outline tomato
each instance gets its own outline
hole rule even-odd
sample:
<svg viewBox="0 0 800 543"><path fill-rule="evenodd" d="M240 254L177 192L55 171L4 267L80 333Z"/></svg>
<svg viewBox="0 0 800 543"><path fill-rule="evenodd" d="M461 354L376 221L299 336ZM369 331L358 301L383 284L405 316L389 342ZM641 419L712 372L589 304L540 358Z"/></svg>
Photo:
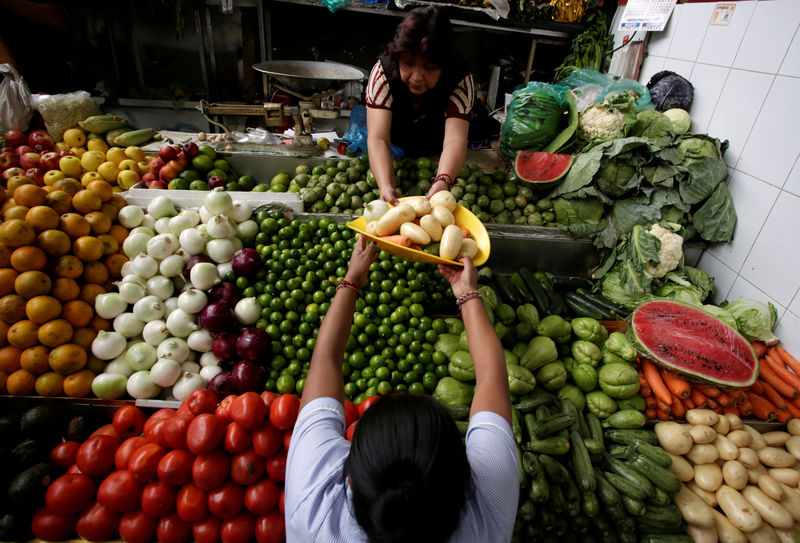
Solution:
<svg viewBox="0 0 800 543"><path fill-rule="evenodd" d="M122 540L126 543L149 543L155 539L157 527L159 521L158 517L145 513L140 510L125 513L122 517L119 526L119 533Z"/></svg>
<svg viewBox="0 0 800 543"><path fill-rule="evenodd" d="M278 430L287 430L293 427L299 411L299 398L290 394L283 394L274 399L270 407L269 414L269 420Z"/></svg>
<svg viewBox="0 0 800 543"><path fill-rule="evenodd" d="M54 514L67 516L78 514L87 508L95 498L95 485L91 478L83 474L71 474L67 473L56 479L48 486L45 496L46 508Z"/></svg>
<svg viewBox="0 0 800 543"><path fill-rule="evenodd" d="M186 402L182 402L177 411L175 416L181 417L185 417L189 419L193 418L195 415L190 409L188 404Z"/></svg>
<svg viewBox="0 0 800 543"><path fill-rule="evenodd" d="M277 396L277 394L273 392L269 391L265 391L261 393L261 397L268 409L270 408L272 402Z"/></svg>
<svg viewBox="0 0 800 543"><path fill-rule="evenodd" d="M345 433L345 437L347 441L352 442L352 441L356 427L359 421L355 420L348 426L347 427Z"/></svg>
<svg viewBox="0 0 800 543"><path fill-rule="evenodd" d="M200 488L195 483L187 483L181 487L177 496L176 509L180 518L188 522L195 522L203 520L208 514L208 495L207 491Z"/></svg>
<svg viewBox="0 0 800 543"><path fill-rule="evenodd" d="M251 449L234 455L231 461L231 477L235 483L247 486L254 483L260 479L264 473L265 467L264 459L259 456Z"/></svg>
<svg viewBox="0 0 800 543"><path fill-rule="evenodd" d="M212 414L215 412L218 402L216 394L208 389L197 389L191 393L185 402L190 410L195 416L206 413Z"/></svg>
<svg viewBox="0 0 800 543"><path fill-rule="evenodd" d="M114 456L119 444L115 438L107 435L100 435L91 437L80 446L76 455L76 464L81 472L91 477L100 477L108 473L114 465Z"/></svg>
<svg viewBox="0 0 800 543"><path fill-rule="evenodd" d="M292 434L293 434L293 430L288 430L284 432L283 437L283 444L284 450L288 451L290 446Z"/></svg>
<svg viewBox="0 0 800 543"><path fill-rule="evenodd" d="M166 484L174 486L180 486L185 484L191 480L192 474L192 466L195 459L194 455L184 449L179 449L168 452L158 463L157 470L158 478Z"/></svg>
<svg viewBox="0 0 800 543"><path fill-rule="evenodd" d="M253 430L260 426L264 420L267 413L267 408L260 395L255 392L247 392L238 396L231 404L231 415L234 421L238 423L244 430Z"/></svg>
<svg viewBox="0 0 800 543"><path fill-rule="evenodd" d="M156 478L157 474L157 468L160 461L166 454L166 449L155 443L146 443L134 451L129 460L128 468L135 480L144 483L150 482Z"/></svg>
<svg viewBox="0 0 800 543"><path fill-rule="evenodd" d="M251 433L248 431L243 429L237 422L233 421L228 424L226 428L226 432L223 445L226 451L230 453L237 453L246 450L251 444Z"/></svg>
<svg viewBox="0 0 800 543"><path fill-rule="evenodd" d="M97 502L95 502L81 514L76 523L76 532L82 538L94 542L104 542L115 538L118 532L118 528L121 517L121 513L114 512L108 509Z"/></svg>
<svg viewBox="0 0 800 543"><path fill-rule="evenodd" d="M75 462L80 443L73 441L66 441L54 447L49 454L50 461L57 466L65 470L72 466Z"/></svg>
<svg viewBox="0 0 800 543"><path fill-rule="evenodd" d="M198 456L205 455L209 455L216 450L221 441L225 431L225 424L214 415L208 414L201 414L193 419L189 425L186 436L187 445L190 451Z"/></svg>
<svg viewBox="0 0 800 543"><path fill-rule="evenodd" d="M117 444L121 443L124 439L112 424L109 424L102 426L93 432L90 437L100 435L105 435L113 437L117 442Z"/></svg>
<svg viewBox="0 0 800 543"><path fill-rule="evenodd" d="M359 404L358 403L358 408L359 418L363 416L364 412L376 402L381 398L377 395L375 396L371 396L365 399Z"/></svg>
<svg viewBox="0 0 800 543"><path fill-rule="evenodd" d="M145 430L144 435L148 442L164 446L166 446L166 442L163 436L163 432L164 426L168 420L175 417L165 417L157 420Z"/></svg>
<svg viewBox="0 0 800 543"><path fill-rule="evenodd" d="M146 420L145 412L133 405L126 405L116 411L112 419L112 425L123 438L140 435L142 433L144 424Z"/></svg>
<svg viewBox="0 0 800 543"><path fill-rule="evenodd" d="M220 536L223 543L248 543L253 537L255 531L256 517L248 513L244 512L234 517L223 521L220 531Z"/></svg>
<svg viewBox="0 0 800 543"><path fill-rule="evenodd" d="M146 421L143 427L143 432L147 435L149 427L156 423L159 420L173 416L176 414L176 410L169 408L162 408L157 411L150 416Z"/></svg>
<svg viewBox="0 0 800 543"><path fill-rule="evenodd" d="M227 477L229 469L229 455L222 450L207 456L198 456L194 461L192 467L192 479L198 487L207 490L215 489L223 483Z"/></svg>
<svg viewBox="0 0 800 543"><path fill-rule="evenodd" d="M97 501L105 507L113 511L123 513L135 510L140 506L143 485L135 480L130 472L126 470L112 472L99 486L97 492Z"/></svg>
<svg viewBox="0 0 800 543"><path fill-rule="evenodd" d="M270 479L265 478L248 487L245 492L244 503L247 510L256 515L261 515L269 513L277 506L280 495L280 489L276 483Z"/></svg>
<svg viewBox="0 0 800 543"><path fill-rule="evenodd" d="M338 143L336 149L338 154L343 155L347 154L347 147L348 147L346 143Z"/></svg>
<svg viewBox="0 0 800 543"><path fill-rule="evenodd" d="M219 540L221 520L215 517L209 517L201 521L194 523L192 528L195 542L198 543L217 543Z"/></svg>
<svg viewBox="0 0 800 543"><path fill-rule="evenodd" d="M192 524L181 519L175 512L171 514L161 518L158 524L156 534L158 543L185 543L191 538L192 532Z"/></svg>
<svg viewBox="0 0 800 543"><path fill-rule="evenodd" d="M230 481L228 481L221 486L209 492L208 499L208 508L211 514L223 519L231 518L239 513L242 509L244 502L244 488Z"/></svg>
<svg viewBox="0 0 800 543"><path fill-rule="evenodd" d="M71 538L74 534L76 522L76 518L72 516L59 515L50 511L44 507L40 507L34 516L31 525L31 530L34 536L40 540L53 542L58 541L63 541Z"/></svg>
<svg viewBox="0 0 800 543"><path fill-rule="evenodd" d="M280 543L284 541L285 537L285 520L282 512L275 511L261 516L257 519L255 531L255 536L257 543Z"/></svg>
<svg viewBox="0 0 800 543"><path fill-rule="evenodd" d="M272 455L281 445L281 432L274 427L267 419L264 423L252 432L252 442L254 451L260 456L265 458Z"/></svg>
<svg viewBox="0 0 800 543"><path fill-rule="evenodd" d="M232 421L231 410L231 406L237 395L230 395L220 401L214 413L216 417L226 424Z"/></svg>
<svg viewBox="0 0 800 543"><path fill-rule="evenodd" d="M82 474L82 472L78 466L76 465L78 464L73 464L67 471L66 473L71 473L69 474L75 473Z"/></svg>
<svg viewBox="0 0 800 543"><path fill-rule="evenodd" d="M349 400L345 400L344 408L345 418L345 427L348 427L351 423L359 418L359 410L356 404Z"/></svg>
<svg viewBox="0 0 800 543"><path fill-rule="evenodd" d="M186 436L187 430L192 419L181 416L176 416L165 420L162 427L162 437L168 447L174 449L186 449L187 445L186 440Z"/></svg>
<svg viewBox="0 0 800 543"><path fill-rule="evenodd" d="M287 453L285 450L280 450L266 459L266 472L270 478L276 481L285 481L285 473Z"/></svg>
<svg viewBox="0 0 800 543"><path fill-rule="evenodd" d="M117 470L123 470L128 468L128 464L131 456L136 449L137 449L148 442L144 436L134 436L128 438L120 445L115 454L114 459L114 463Z"/></svg>
<svg viewBox="0 0 800 543"><path fill-rule="evenodd" d="M281 493L278 506L279 506L279 510L281 514L285 514L285 487L281 489Z"/></svg>
<svg viewBox="0 0 800 543"><path fill-rule="evenodd" d="M177 490L159 481L153 481L145 486L142 493L141 500L142 511L153 516L160 517L169 513L174 509L177 498Z"/></svg>

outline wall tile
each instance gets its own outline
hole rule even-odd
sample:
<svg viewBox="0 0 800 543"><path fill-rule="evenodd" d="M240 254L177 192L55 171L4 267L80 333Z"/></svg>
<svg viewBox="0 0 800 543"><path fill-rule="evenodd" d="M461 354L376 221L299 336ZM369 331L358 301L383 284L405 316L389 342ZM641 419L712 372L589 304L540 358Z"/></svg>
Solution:
<svg viewBox="0 0 800 543"><path fill-rule="evenodd" d="M797 315L800 315L800 289L798 289L794 296L793 300L787 309Z"/></svg>
<svg viewBox="0 0 800 543"><path fill-rule="evenodd" d="M647 57L644 60L640 69L638 81L645 85L654 74L662 70L665 61L665 57L655 56L648 53Z"/></svg>
<svg viewBox="0 0 800 543"><path fill-rule="evenodd" d="M714 303L718 304L725 300L737 276L736 272L722 262L709 251L704 251L698 264L698 268L706 272L714 278L715 288L712 298Z"/></svg>
<svg viewBox="0 0 800 543"><path fill-rule="evenodd" d="M779 194L779 189L741 172L735 171L729 181L729 189L737 211L737 222L733 239L730 243L715 244L708 251L732 269L738 272L741 268Z"/></svg>
<svg viewBox="0 0 800 543"><path fill-rule="evenodd" d="M665 58L663 69L674 72L689 80L694 66L694 62L671 58Z"/></svg>
<svg viewBox="0 0 800 543"><path fill-rule="evenodd" d="M774 331L775 335L779 337L781 341L781 345L790 353L797 357L797 353L800 353L800 317L798 314L788 311L779 314L778 323Z"/></svg>
<svg viewBox="0 0 800 543"><path fill-rule="evenodd" d="M784 59L779 72L782 75L797 77L800 77L800 29L795 32L794 38Z"/></svg>
<svg viewBox="0 0 800 543"><path fill-rule="evenodd" d="M800 213L800 198L781 191L754 244L740 273L744 278L757 285L784 306L790 304L800 285L800 254L797 250L797 242L789 232L796 232Z"/></svg>
<svg viewBox="0 0 800 543"><path fill-rule="evenodd" d="M697 59L698 62L729 67L733 62L756 5L756 1L741 1L736 3L733 15L728 26L709 25Z"/></svg>
<svg viewBox="0 0 800 543"><path fill-rule="evenodd" d="M797 196L800 196L800 158L798 158L784 185L783 189Z"/></svg>
<svg viewBox="0 0 800 543"><path fill-rule="evenodd" d="M800 115L787 113L797 107L797 102L800 95L800 79L782 76L778 76L773 83L743 150L736 168L778 187L783 187L800 151L800 140L797 136L800 131Z"/></svg>
<svg viewBox="0 0 800 543"><path fill-rule="evenodd" d="M647 49L648 53L657 56L666 57L668 53L674 34L680 25L680 19L684 6L676 6L664 30L660 32L648 32L648 40ZM619 7L620 11L625 7Z"/></svg>
<svg viewBox="0 0 800 543"><path fill-rule="evenodd" d="M683 12L680 21L675 30L667 57L690 61L696 60L702 44L715 4L711 3L703 3L701 4L689 4L680 6Z"/></svg>
<svg viewBox="0 0 800 543"><path fill-rule="evenodd" d="M800 3L795 0L774 0L758 2L733 64L733 68L758 71L768 73L776 73L781 65L800 21Z"/></svg>
<svg viewBox="0 0 800 543"><path fill-rule="evenodd" d="M706 64L696 63L689 78L694 87L694 96L692 106L690 111L692 120L692 132L705 134L708 130L708 126L717 104L730 69L726 67L714 66Z"/></svg>
<svg viewBox="0 0 800 543"><path fill-rule="evenodd" d="M730 146L726 154L726 162L730 165L735 165L744 146L764 100L774 78L772 75L739 70L731 70L726 81L716 108L709 124L709 133L717 138L729 140Z"/></svg>
<svg viewBox="0 0 800 543"><path fill-rule="evenodd" d="M760 288L761 284L755 285L740 276L735 280L728 297L728 301L732 302L743 299L756 300L765 303L772 303L776 308L779 317L786 311L786 307L780 304L766 293Z"/></svg>

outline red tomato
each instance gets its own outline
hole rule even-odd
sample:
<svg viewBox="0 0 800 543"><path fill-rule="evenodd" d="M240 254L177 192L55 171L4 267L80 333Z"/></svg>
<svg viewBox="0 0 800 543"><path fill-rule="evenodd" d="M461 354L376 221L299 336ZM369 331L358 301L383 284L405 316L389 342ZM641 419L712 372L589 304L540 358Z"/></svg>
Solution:
<svg viewBox="0 0 800 543"><path fill-rule="evenodd" d="M78 464L74 464L67 470L66 474L67 473L73 474L72 473L82 474L82 472L78 466L76 465Z"/></svg>
<svg viewBox="0 0 800 543"><path fill-rule="evenodd" d="M118 444L122 442L124 438L123 438L112 424L109 424L102 426L93 432L89 437L100 435L105 435L114 437Z"/></svg>
<svg viewBox="0 0 800 543"><path fill-rule="evenodd" d="M195 522L203 520L208 514L208 493L193 483L187 483L181 487L177 496L176 509L180 518L188 522Z"/></svg>
<svg viewBox="0 0 800 543"><path fill-rule="evenodd" d="M297 397L290 394L283 394L274 399L270 407L269 414L269 420L278 430L287 430L293 427L299 411L299 405L300 401Z"/></svg>
<svg viewBox="0 0 800 543"><path fill-rule="evenodd" d="M134 451L129 460L128 468L135 480L144 483L150 482L156 478L157 474L157 468L160 461L166 454L166 449L155 443L146 443Z"/></svg>
<svg viewBox="0 0 800 543"><path fill-rule="evenodd" d="M248 431L243 429L237 422L233 421L227 425L224 441L224 447L227 452L232 453L237 453L246 450L251 444L251 433Z"/></svg>
<svg viewBox="0 0 800 543"><path fill-rule="evenodd" d="M183 401L176 412L176 416L189 418L190 419L196 415L190 410L188 403Z"/></svg>
<svg viewBox="0 0 800 543"><path fill-rule="evenodd" d="M136 481L128 470L122 470L111 473L98 487L97 496L97 501L105 507L113 511L123 513L135 510L140 506L143 485Z"/></svg>
<svg viewBox="0 0 800 543"><path fill-rule="evenodd" d="M270 408L272 402L277 396L277 394L273 392L269 391L265 391L261 393L261 397L268 409Z"/></svg>
<svg viewBox="0 0 800 543"><path fill-rule="evenodd" d="M198 543L217 543L219 540L220 528L221 520L215 517L209 517L201 521L194 523L192 528L195 542Z"/></svg>
<svg viewBox="0 0 800 543"><path fill-rule="evenodd" d="M194 461L192 467L192 479L198 487L207 490L215 489L223 483L227 477L229 469L229 458L228 454L222 451L218 451L208 456L198 456Z"/></svg>
<svg viewBox="0 0 800 543"><path fill-rule="evenodd" d="M181 416L176 416L168 419L163 423L162 430L162 435L165 442L168 447L174 449L187 449L186 436L187 430L192 419Z"/></svg>
<svg viewBox="0 0 800 543"><path fill-rule="evenodd" d="M372 396L365 399L358 405L359 418L363 416L364 412L376 402L381 398L377 394L376 396Z"/></svg>
<svg viewBox="0 0 800 543"><path fill-rule="evenodd" d="M141 434L146 420L146 414L140 409L133 405L126 405L116 411L112 419L112 425L120 435L124 438Z"/></svg>
<svg viewBox="0 0 800 543"><path fill-rule="evenodd" d="M50 461L57 466L65 470L72 466L75 462L80 443L73 441L66 441L54 447L49 454Z"/></svg>
<svg viewBox="0 0 800 543"><path fill-rule="evenodd" d="M223 543L247 543L252 540L255 531L256 517L248 513L244 512L232 518L223 521L220 532L220 536Z"/></svg>
<svg viewBox="0 0 800 543"><path fill-rule="evenodd" d="M232 421L231 410L231 406L237 395L230 395L220 401L214 413L216 417L226 424Z"/></svg>
<svg viewBox="0 0 800 543"><path fill-rule="evenodd" d="M338 154L343 155L345 155L347 151L347 144L345 143L338 143L336 149Z"/></svg>
<svg viewBox="0 0 800 543"><path fill-rule="evenodd" d="M238 423L244 430L253 430L262 424L267 413L267 408L260 395L255 392L247 392L240 395L232 402L231 409L231 415L234 421Z"/></svg>
<svg viewBox="0 0 800 543"><path fill-rule="evenodd" d="M276 483L268 478L265 478L248 487L245 492L244 503L247 510L256 515L263 515L269 513L277 506L280 495L280 489Z"/></svg>
<svg viewBox="0 0 800 543"><path fill-rule="evenodd" d="M221 441L225 431L225 424L214 415L208 414L201 414L193 419L189 425L186 436L187 445L190 451L198 456L205 455L209 455L216 450Z"/></svg>
<svg viewBox="0 0 800 543"><path fill-rule="evenodd" d="M345 433L345 437L347 441L352 442L352 441L356 427L359 421L357 420L351 423L346 429Z"/></svg>
<svg viewBox="0 0 800 543"><path fill-rule="evenodd" d="M283 444L284 450L288 451L290 446L292 434L293 434L293 430L289 430L285 431L283 435Z"/></svg>
<svg viewBox="0 0 800 543"><path fill-rule="evenodd" d="M44 507L40 507L34 516L31 525L31 530L34 536L40 540L53 542L58 541L63 541L71 538L75 531L76 517L55 514Z"/></svg>
<svg viewBox="0 0 800 543"><path fill-rule="evenodd" d="M255 531L255 536L257 543L282 543L285 538L285 520L282 512L274 511L270 513L262 516L257 519Z"/></svg>
<svg viewBox="0 0 800 543"><path fill-rule="evenodd" d="M163 432L164 426L168 420L175 417L165 417L157 420L145 430L144 435L148 442L160 445L165 446L166 442L163 436Z"/></svg>
<svg viewBox="0 0 800 543"><path fill-rule="evenodd" d="M206 413L212 414L215 412L218 402L216 394L208 389L197 389L191 393L185 402L190 410L195 416Z"/></svg>
<svg viewBox="0 0 800 543"><path fill-rule="evenodd" d="M134 436L128 438L120 445L115 454L114 459L114 463L117 470L123 470L128 468L128 464L131 456L136 449L137 449L148 442L144 436Z"/></svg>
<svg viewBox="0 0 800 543"><path fill-rule="evenodd" d="M148 428L154 424L159 420L173 416L176 414L176 410L169 408L162 408L151 415L146 421L143 427L143 432L147 435Z"/></svg>
<svg viewBox="0 0 800 543"><path fill-rule="evenodd" d="M176 512L161 518L158 524L156 534L158 543L185 543L191 538L192 532L192 525L179 517Z"/></svg>
<svg viewBox="0 0 800 543"><path fill-rule="evenodd" d="M81 472L91 477L100 477L108 473L114 465L114 456L119 444L116 438L106 435L100 435L88 438L79 448L76 457L76 463Z"/></svg>
<svg viewBox="0 0 800 543"><path fill-rule="evenodd" d="M126 543L149 543L155 539L159 518L155 516L149 515L140 510L125 513L121 518L119 526L119 533L122 540Z"/></svg>
<svg viewBox="0 0 800 543"><path fill-rule="evenodd" d="M208 499L208 508L211 514L223 519L231 518L238 514L242 509L244 502L244 488L230 481L209 492Z"/></svg>
<svg viewBox="0 0 800 543"><path fill-rule="evenodd" d="M184 449L179 449L168 452L159 462L157 469L158 479L167 484L173 486L180 486L185 484L191 480L192 476L192 465L196 457Z"/></svg>
<svg viewBox="0 0 800 543"><path fill-rule="evenodd" d="M251 449L234 455L231 461L231 477L234 482L245 486L253 484L261 478L264 472L265 466L264 460Z"/></svg>
<svg viewBox="0 0 800 543"><path fill-rule="evenodd" d="M54 514L66 516L78 514L86 509L93 502L95 495L95 485L91 478L83 474L72 474L68 473L56 479L48 486L45 496L46 508Z"/></svg>
<svg viewBox="0 0 800 543"><path fill-rule="evenodd" d="M279 510L283 516L284 513L285 515L285 487L281 489L281 493L278 506L279 506Z"/></svg>
<svg viewBox="0 0 800 543"><path fill-rule="evenodd" d="M345 418L345 427L349 427L351 423L359 418L359 413L358 406L350 400L345 400L344 408Z"/></svg>
<svg viewBox="0 0 800 543"><path fill-rule="evenodd" d="M266 459L266 471L268 476L275 481L285 481L285 473L287 453L285 450L280 450Z"/></svg>
<svg viewBox="0 0 800 543"><path fill-rule="evenodd" d="M177 493L175 489L164 483L159 481L153 481L145 486L141 497L142 507L142 511L150 515L161 517L169 513L174 509L177 498Z"/></svg>
<svg viewBox="0 0 800 543"><path fill-rule="evenodd" d="M254 451L260 456L265 458L272 455L281 445L281 432L274 427L267 419L264 423L252 432L252 442Z"/></svg>
<svg viewBox="0 0 800 543"><path fill-rule="evenodd" d="M100 503L96 502L82 513L78 519L76 525L76 532L82 538L94 542L104 542L115 538L118 532L119 521L122 515L112 511L103 506Z"/></svg>

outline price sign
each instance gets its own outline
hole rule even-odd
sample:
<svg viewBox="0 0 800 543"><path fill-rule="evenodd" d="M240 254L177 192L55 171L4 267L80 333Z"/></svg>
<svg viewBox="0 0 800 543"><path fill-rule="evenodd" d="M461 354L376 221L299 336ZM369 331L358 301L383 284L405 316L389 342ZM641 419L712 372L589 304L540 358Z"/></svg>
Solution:
<svg viewBox="0 0 800 543"><path fill-rule="evenodd" d="M621 31L662 31L665 27L674 8L677 0L628 0L618 28Z"/></svg>

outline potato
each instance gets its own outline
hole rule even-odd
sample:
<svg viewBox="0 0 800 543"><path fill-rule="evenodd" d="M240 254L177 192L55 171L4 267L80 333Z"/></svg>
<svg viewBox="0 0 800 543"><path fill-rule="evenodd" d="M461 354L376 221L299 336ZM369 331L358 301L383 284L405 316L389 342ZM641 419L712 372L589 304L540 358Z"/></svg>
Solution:
<svg viewBox="0 0 800 543"><path fill-rule="evenodd" d="M759 487L753 486L748 486L742 490L742 494L768 524L776 528L787 529L791 528L794 524L794 520L787 510L783 508L780 504L765 494Z"/></svg>
<svg viewBox="0 0 800 543"><path fill-rule="evenodd" d="M695 464L695 472L697 468L697 465L704 464L708 464L716 462L719 457L716 447L710 444L695 444L686 455L688 459Z"/></svg>
<svg viewBox="0 0 800 543"><path fill-rule="evenodd" d="M672 460L672 464L670 470L677 478L683 482L688 482L694 479L694 470L691 464L681 456L675 455L668 453Z"/></svg>
<svg viewBox="0 0 800 543"><path fill-rule="evenodd" d="M448 191L439 191L430 197L430 203L432 207L441 206L449 210L451 213L455 211L457 204L456 200L452 193Z"/></svg>
<svg viewBox="0 0 800 543"><path fill-rule="evenodd" d="M403 203L395 207L390 209L385 213L375 222L377 223L375 233L379 236L393 235L398 232L399 228L404 222L412 220L415 215L412 207L407 204Z"/></svg>
<svg viewBox="0 0 800 543"><path fill-rule="evenodd" d="M440 241L443 231L442 227L438 220L433 215L429 214L420 218L420 226L424 229L431 239L432 241L436 242Z"/></svg>
<svg viewBox="0 0 800 543"><path fill-rule="evenodd" d="M759 464L757 467L748 469L748 476L750 484L757 485L759 478L763 475L768 473L765 467Z"/></svg>
<svg viewBox="0 0 800 543"><path fill-rule="evenodd" d="M404 200L403 202L409 205L413 208L416 217L421 217L431 212L432 208L432 204L426 197L422 196L412 197Z"/></svg>
<svg viewBox="0 0 800 543"><path fill-rule="evenodd" d="M400 228L400 234L407 237L414 243L421 245L426 245L431 242L431 238L422 227L412 222L404 222Z"/></svg>
<svg viewBox="0 0 800 543"><path fill-rule="evenodd" d="M719 542L717 531L713 526L713 514L712 516L712 527L703 527L696 525L689 524L687 528L687 533L692 539L694 543L717 543Z"/></svg>
<svg viewBox="0 0 800 543"><path fill-rule="evenodd" d="M789 453L793 455L795 459L800 460L800 436L790 436L785 443L785 447ZM792 419L795 420L800 420L800 419Z"/></svg>
<svg viewBox="0 0 800 543"><path fill-rule="evenodd" d="M690 423L696 425L712 426L717 423L719 416L717 413L708 409L700 409L697 408L693 409L686 410L686 420Z"/></svg>
<svg viewBox="0 0 800 543"><path fill-rule="evenodd" d="M690 434L695 444L701 444L712 443L715 439L717 435L715 431L710 426L700 425L693 425L689 431Z"/></svg>
<svg viewBox="0 0 800 543"><path fill-rule="evenodd" d="M365 230L367 234L374 236L377 236L377 221L372 221L368 223L367 224Z"/></svg>
<svg viewBox="0 0 800 543"><path fill-rule="evenodd" d="M790 513L796 522L800 522L800 492L781 483L781 485L785 495L783 500L780 503L782 507Z"/></svg>
<svg viewBox="0 0 800 543"><path fill-rule="evenodd" d="M768 523L763 523L757 529L747 534L747 539L749 543L781 543L774 529Z"/></svg>
<svg viewBox="0 0 800 543"><path fill-rule="evenodd" d="M718 422L712 426L717 433L721 435L727 435L730 430L730 422L726 416L720 416Z"/></svg>
<svg viewBox="0 0 800 543"><path fill-rule="evenodd" d="M772 431L761 434L767 445L773 447L783 447L791 436L788 432L780 431Z"/></svg>
<svg viewBox="0 0 800 543"><path fill-rule="evenodd" d="M779 482L768 474L765 474L760 476L757 483L760 489L772 499L777 501L781 500L786 496Z"/></svg>
<svg viewBox="0 0 800 543"><path fill-rule="evenodd" d="M725 462L722 468L722 472L725 484L737 490L742 490L748 483L749 479L747 467L735 460L730 460Z"/></svg>
<svg viewBox="0 0 800 543"><path fill-rule="evenodd" d="M455 224L455 220L453 215L451 211L445 207L436 205L434 205L432 209L431 214L440 224L443 228L447 226Z"/></svg>
<svg viewBox="0 0 800 543"><path fill-rule="evenodd" d="M767 446L766 442L760 433L749 425L743 425L743 429L751 436L752 440L750 447L751 448L758 452L761 449Z"/></svg>
<svg viewBox="0 0 800 543"><path fill-rule="evenodd" d="M758 457L765 466L776 468L788 468L796 463L796 458L784 449L776 447L764 447L757 451Z"/></svg>
<svg viewBox="0 0 800 543"><path fill-rule="evenodd" d="M720 543L746 543L748 538L735 526L730 521L727 517L718 511L714 510L714 520Z"/></svg>
<svg viewBox="0 0 800 543"><path fill-rule="evenodd" d="M740 462L747 468L754 468L761 465L760 461L756 452L748 447L739 447L739 455L737 459Z"/></svg>
<svg viewBox="0 0 800 543"><path fill-rule="evenodd" d="M734 460L738 458L739 452L739 448L735 445L725 436L717 434L713 444L717 448L720 458L724 460Z"/></svg>
<svg viewBox="0 0 800 543"><path fill-rule="evenodd" d="M776 529L774 530L778 537L780 543L795 543L800 540L800 531L796 527L790 530L786 530Z"/></svg>
<svg viewBox="0 0 800 543"><path fill-rule="evenodd" d="M732 431L726 436L728 440L738 447L749 447L752 443L752 436L747 432L743 430L736 430Z"/></svg>
<svg viewBox="0 0 800 543"><path fill-rule="evenodd" d="M800 436L800 419L790 419L787 424L787 429L790 434L794 436Z"/></svg>
<svg viewBox="0 0 800 543"><path fill-rule="evenodd" d="M668 421L666 422L660 422L655 425L654 429L659 441L659 443L664 450L675 455L685 455L692 449L693 443L692 437L689 433L689 426Z"/></svg>
<svg viewBox="0 0 800 543"><path fill-rule="evenodd" d="M459 258L464 256L472 258L477 254L478 250L478 245L473 239L469 238L463 238L462 241L458 256Z"/></svg>
<svg viewBox="0 0 800 543"><path fill-rule="evenodd" d="M723 472L719 465L715 463L706 464L696 465L694 469L695 475L695 481L700 488L710 492L714 492L722 485L723 479Z"/></svg>
<svg viewBox="0 0 800 543"><path fill-rule="evenodd" d="M726 485L722 485L716 492L716 496L720 507L730 521L740 530L745 533L749 533L758 529L762 523L762 518L753 508L740 492Z"/></svg>
<svg viewBox="0 0 800 543"><path fill-rule="evenodd" d="M703 501L711 507L716 507L718 504L715 493L706 491L698 487L694 481L690 481L692 482L687 483L687 487L696 495Z"/></svg>
<svg viewBox="0 0 800 543"><path fill-rule="evenodd" d="M730 430L740 430L743 428L743 424L739 416L731 413L725 414L725 416L729 422Z"/></svg>
<svg viewBox="0 0 800 543"><path fill-rule="evenodd" d="M800 473L793 469L787 468L774 468L769 470L769 475L781 484L794 488L798 487L800 483Z"/></svg>
<svg viewBox="0 0 800 543"><path fill-rule="evenodd" d="M674 503L679 508L684 519L688 524L698 526L709 528L713 526L713 516L711 508L700 498L696 495L685 485L681 485L681 490L673 496Z"/></svg>

